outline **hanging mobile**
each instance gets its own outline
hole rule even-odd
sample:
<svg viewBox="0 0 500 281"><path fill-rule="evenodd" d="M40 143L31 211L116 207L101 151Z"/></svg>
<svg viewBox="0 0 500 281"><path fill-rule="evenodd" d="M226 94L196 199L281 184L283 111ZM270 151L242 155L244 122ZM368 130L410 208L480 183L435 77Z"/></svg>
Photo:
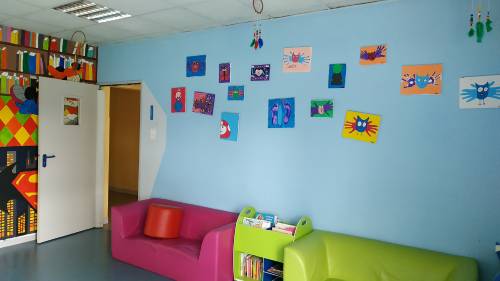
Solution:
<svg viewBox="0 0 500 281"><path fill-rule="evenodd" d="M476 34L477 42L480 43L481 43L484 36L484 28L485 28L484 24L481 19L481 7L479 3L478 5L477 15L476 30Z"/></svg>
<svg viewBox="0 0 500 281"><path fill-rule="evenodd" d="M491 2L490 1L492 0L489 0L488 5L488 10L486 20L486 30L487 32L491 32L493 28L492 25L493 21L492 23L490 15L491 6Z"/></svg>
<svg viewBox="0 0 500 281"><path fill-rule="evenodd" d="M251 42L250 46L256 50L260 48L262 48L263 44L261 25L257 22L254 26L253 38ZM253 0L253 7L254 11L257 15L261 15L264 7L263 0Z"/></svg>

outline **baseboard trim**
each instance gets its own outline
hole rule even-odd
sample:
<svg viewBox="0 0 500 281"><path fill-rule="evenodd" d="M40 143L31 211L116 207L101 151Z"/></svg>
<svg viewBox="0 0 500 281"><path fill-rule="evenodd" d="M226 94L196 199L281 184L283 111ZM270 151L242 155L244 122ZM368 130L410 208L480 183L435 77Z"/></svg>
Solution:
<svg viewBox="0 0 500 281"><path fill-rule="evenodd" d="M0 240L0 248L3 248L20 244L28 242L35 241L36 239L36 234L34 233L30 234L29 234L17 237L11 238L4 240Z"/></svg>

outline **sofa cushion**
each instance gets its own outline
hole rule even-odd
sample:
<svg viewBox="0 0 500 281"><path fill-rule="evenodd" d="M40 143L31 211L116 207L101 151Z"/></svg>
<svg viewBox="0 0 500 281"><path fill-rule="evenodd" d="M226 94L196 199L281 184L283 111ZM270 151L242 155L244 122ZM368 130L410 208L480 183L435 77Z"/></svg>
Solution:
<svg viewBox="0 0 500 281"><path fill-rule="evenodd" d="M129 237L130 241L141 245L145 251L149 251L151 255L160 254L164 256L166 255L169 256L183 258L190 262L197 262L199 257L201 246L201 241L197 240L187 239L182 238L172 239L156 239L147 237L143 235L135 235L137 236Z"/></svg>

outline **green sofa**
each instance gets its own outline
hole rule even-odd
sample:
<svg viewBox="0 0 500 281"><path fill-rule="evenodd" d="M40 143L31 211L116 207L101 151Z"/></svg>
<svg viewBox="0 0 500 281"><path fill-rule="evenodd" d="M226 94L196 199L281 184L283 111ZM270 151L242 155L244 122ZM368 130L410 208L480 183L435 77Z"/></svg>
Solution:
<svg viewBox="0 0 500 281"><path fill-rule="evenodd" d="M324 231L313 231L312 233L296 241L285 248L284 267L284 281L291 281L478 281L477 265L474 259L456 256L405 246Z"/></svg>

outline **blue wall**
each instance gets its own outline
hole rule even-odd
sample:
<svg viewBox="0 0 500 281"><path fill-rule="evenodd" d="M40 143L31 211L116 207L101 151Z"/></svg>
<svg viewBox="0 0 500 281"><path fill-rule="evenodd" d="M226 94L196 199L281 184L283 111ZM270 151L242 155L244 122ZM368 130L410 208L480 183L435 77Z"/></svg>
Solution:
<svg viewBox="0 0 500 281"><path fill-rule="evenodd" d="M500 110L462 110L458 108L459 77L500 73L500 26L485 36L485 43L479 44L467 37L470 0L401 0L329 11L262 22L265 48L254 52L249 46L252 35L252 23L129 43L105 45L100 50L99 82L143 80L167 111L170 107L170 87L187 86L187 109L191 109L194 90L216 93L215 114L211 117L192 113L168 114L167 147L152 195L234 211L248 204L293 220L302 215L311 215L316 228L347 233L474 257L480 261L483 280L491 280L494 272L500 270L494 251L494 242L500 240L500 125ZM403 96L399 94L401 65L443 63L443 91L441 96ZM375 145L342 138L341 133L345 111L350 109L382 115L379 141ZM267 100L272 97L296 97L296 129L267 129ZM283 73L281 69L282 47L313 46L312 72L299 74ZM227 102L227 84L219 84L217 75L218 63L232 62L232 84L245 84L245 102ZM219 141L218 134L221 111L240 112L240 130L238 143ZM359 46L388 43L388 64L366 67L359 66ZM309 118L310 98L334 97L336 105L334 119L322 120ZM343 89L327 89L328 67L329 63L347 63L347 87ZM207 77L185 78L185 56L207 54ZM250 64L271 63L271 82L249 82ZM492 0L493 22L500 22L500 2Z"/></svg>

